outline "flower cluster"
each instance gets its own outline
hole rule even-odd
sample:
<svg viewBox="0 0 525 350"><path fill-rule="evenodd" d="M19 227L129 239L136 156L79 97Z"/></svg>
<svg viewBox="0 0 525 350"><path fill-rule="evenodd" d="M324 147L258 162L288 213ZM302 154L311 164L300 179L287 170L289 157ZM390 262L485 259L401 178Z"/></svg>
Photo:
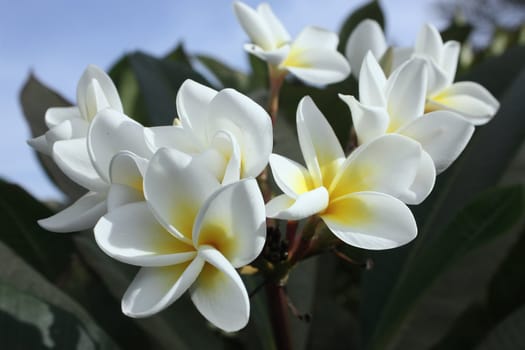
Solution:
<svg viewBox="0 0 525 350"><path fill-rule="evenodd" d="M37 150L50 156L67 176L86 189L87 193L70 206L53 216L39 221L42 227L54 232L70 232L94 228L95 241L105 253L119 261L141 267L122 299L122 312L133 317L149 316L167 307L187 291L196 307L212 324L226 331L237 331L248 323L250 305L247 291L237 270L262 256L268 229L276 229L276 220L296 221L308 218L317 225L304 225L302 238L330 231L340 242L367 249L387 249L403 245L415 238L418 227L408 205L421 203L432 190L436 175L446 169L462 152L477 125L488 121L498 109L498 102L480 85L470 82L453 83L460 45L455 42L442 43L439 33L431 26L424 27L413 50L388 50L378 23L365 21L357 27L347 43L347 59L337 51L337 35L315 27L306 27L292 43L288 33L266 3L255 10L237 1L234 8L240 23L252 41L244 49L269 63L270 79L283 78L289 72L310 85L324 85L343 80L350 74L350 65L359 81L359 100L341 90L340 98L349 106L357 139L357 146L349 155L345 153L329 123L310 97L305 96L297 106L296 127L305 166L272 152L273 138L272 117L254 101L233 89L215 90L190 80L183 83L176 96L177 117L171 126L146 128L125 115L117 90L109 77L97 67L89 65L77 85L77 107L50 108L44 116L50 131L28 142ZM268 182L268 165L282 194L274 196ZM317 217L325 223L327 231L319 230ZM391 55L386 68L384 56Z"/></svg>

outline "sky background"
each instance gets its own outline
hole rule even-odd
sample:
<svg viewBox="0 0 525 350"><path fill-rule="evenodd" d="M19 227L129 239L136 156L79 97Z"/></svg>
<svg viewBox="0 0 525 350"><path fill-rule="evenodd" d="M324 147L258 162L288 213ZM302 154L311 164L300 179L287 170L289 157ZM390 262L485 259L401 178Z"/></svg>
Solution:
<svg viewBox="0 0 525 350"><path fill-rule="evenodd" d="M30 71L46 84L74 102L77 82L85 67L92 62L107 71L116 60L125 53L140 50L155 55L163 55L183 41L188 52L212 55L237 68L247 70L247 59L241 47L248 39L234 16L231 0L165 0L155 1L95 0L85 1L63 0L0 0L0 104L2 108L2 136L0 140L0 177L19 184L39 199L61 199L61 194L47 178L41 169L34 153L26 143L31 134L23 118L18 96L21 88ZM269 4L293 37L306 25L316 25L337 32L347 15L354 9L367 2L362 0L325 0L321 1L291 0L269 0ZM440 22L430 0L413 1L405 0L381 1L386 17L386 31L390 42L399 45L411 45L423 23L428 21L440 27ZM262 1L244 1L253 8Z"/></svg>

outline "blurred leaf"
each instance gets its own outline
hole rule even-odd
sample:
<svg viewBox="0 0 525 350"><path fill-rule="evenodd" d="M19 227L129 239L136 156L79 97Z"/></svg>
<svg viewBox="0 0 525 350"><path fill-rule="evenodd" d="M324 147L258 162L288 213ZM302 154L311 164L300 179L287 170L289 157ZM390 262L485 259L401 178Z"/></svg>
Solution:
<svg viewBox="0 0 525 350"><path fill-rule="evenodd" d="M36 137L45 133L48 129L45 123L45 113L49 107L60 107L71 106L71 103L67 101L57 93L44 85L32 74L30 74L23 86L20 96L20 100L23 112L31 131L32 137ZM72 200L77 199L87 191L66 177L49 156L41 154L37 152L37 158L48 176L56 186Z"/></svg>
<svg viewBox="0 0 525 350"><path fill-rule="evenodd" d="M111 333L120 344L128 346L132 344L148 344L147 340L139 338L142 334L132 321L121 313L119 302L109 294L107 290L101 286L99 278L89 269L76 251L73 241L62 234L52 233L43 229L37 224L37 220L49 216L54 213L19 187L0 180L0 219L4 225L4 229L0 235L0 240L6 244L52 283L73 297L86 308L90 310L94 318L106 329ZM128 335L131 331L137 335L133 341Z"/></svg>
<svg viewBox="0 0 525 350"><path fill-rule="evenodd" d="M363 283L364 298L362 306L362 310L365 339L370 339L388 303L395 303L392 292L397 284L402 285L400 277L403 273L404 263L409 267L409 255L415 256L426 244L429 240L437 235L477 193L494 185L501 177L525 138L525 119L522 114L525 104L522 93L525 88L525 70L516 74L516 68L520 72L525 61L518 62L523 52L514 50L506 55L490 60L475 67L464 79L480 82L496 96L500 99L501 107L494 119L486 125L479 128L461 156L444 174L438 176L435 188L429 197L420 205L412 209L416 217L419 229L418 237L410 244L394 250L371 254L376 262L374 272L364 276ZM519 67L508 68L509 63L517 63Z"/></svg>
<svg viewBox="0 0 525 350"><path fill-rule="evenodd" d="M359 343L359 334L355 317L350 311L355 301L349 299L353 299L358 281L352 279L356 276L355 266L343 266L340 262L334 255L328 254L324 254L319 257L318 267L315 280L315 294L313 307L311 311L311 321L310 332L308 336L308 349L313 350L320 349L343 350L356 349Z"/></svg>
<svg viewBox="0 0 525 350"><path fill-rule="evenodd" d="M119 93L125 114L142 124L146 126L151 126L143 100L141 97L139 84L137 79L131 68L130 60L128 56L124 56L116 62L110 70L109 74L116 86Z"/></svg>
<svg viewBox="0 0 525 350"><path fill-rule="evenodd" d="M445 29L441 31L441 35L443 42L454 40L463 43L467 40L471 33L473 29L472 25L456 19Z"/></svg>
<svg viewBox="0 0 525 350"><path fill-rule="evenodd" d="M477 349L480 350L504 350L525 349L525 304L510 313L510 315L501 322L488 334L486 338Z"/></svg>
<svg viewBox="0 0 525 350"><path fill-rule="evenodd" d="M70 349L86 350L91 349L117 349L109 342L100 342L101 340L93 337L86 328L83 322L74 315L56 306L47 303L33 296L23 293L0 281L0 344L7 349Z"/></svg>
<svg viewBox="0 0 525 350"><path fill-rule="evenodd" d="M0 286L4 286L7 282L8 286L19 291L31 295L48 304L56 306L71 314L80 321L91 339L95 339L99 344L100 348L116 348L116 346L108 336L93 320L83 308L60 290L50 283L41 275L29 266L9 248L0 242L0 262L3 266L0 270ZM11 318L17 314L17 303L11 303L18 298L7 298L3 296L0 299L0 314L6 311L10 313ZM0 325L0 336L3 339L11 335L8 329L14 325ZM6 320L5 317L1 322L19 322L13 319ZM20 311L24 312L25 303L20 306ZM29 315L30 316L37 318L37 313ZM0 344L6 344L3 340Z"/></svg>
<svg viewBox="0 0 525 350"><path fill-rule="evenodd" d="M168 61L172 61L180 63L184 65L189 69L193 69L190 58L186 52L183 43L179 43L174 50L167 55L166 54L165 60Z"/></svg>
<svg viewBox="0 0 525 350"><path fill-rule="evenodd" d="M251 68L248 91L255 91L262 90L266 91L268 88L268 82L269 76L267 63L259 58L251 54L247 54Z"/></svg>
<svg viewBox="0 0 525 350"><path fill-rule="evenodd" d="M362 21L366 19L372 19L378 22L380 26L384 28L384 15L378 0L373 0L359 8L354 11L346 20L339 31L339 43L338 50L344 53L345 49L348 39L352 32L358 24Z"/></svg>
<svg viewBox="0 0 525 350"><path fill-rule="evenodd" d="M215 76L215 78L223 85L219 88L232 88L237 90L241 92L246 92L250 80L247 74L240 72L218 60L210 56L199 55L195 57Z"/></svg>
<svg viewBox="0 0 525 350"><path fill-rule="evenodd" d="M176 110L175 99L179 88L186 79L191 79L204 84L209 85L201 75L192 69L188 67L186 63L169 59L159 59L141 52L136 52L128 56L132 70L136 77L139 84L141 97L142 97L148 114L148 119L153 126L167 125L171 125L176 115Z"/></svg>
<svg viewBox="0 0 525 350"><path fill-rule="evenodd" d="M525 318L521 318L521 323L513 324L509 319L519 320L521 314L515 314L516 310L525 304L525 280L523 276L523 267L525 263L525 256L523 252L525 248L525 232L522 228L520 239L512 247L506 257L494 274L488 288L487 295L483 302L473 305L456 320L448 333L433 349L453 350L458 349L473 348L479 345L483 345L479 348L490 349L512 348L516 349L524 347L517 345L525 339L521 335L525 329ZM508 346L514 344L513 348Z"/></svg>
<svg viewBox="0 0 525 350"><path fill-rule="evenodd" d="M525 187L517 185L500 189L489 190L485 192L465 208L439 236L418 251L414 256L400 277L395 289L391 293L391 299L387 305L382 318L377 328L374 348L385 349L410 312L412 308L434 281L456 261L468 252L499 236L506 234L511 227L524 217L525 211Z"/></svg>

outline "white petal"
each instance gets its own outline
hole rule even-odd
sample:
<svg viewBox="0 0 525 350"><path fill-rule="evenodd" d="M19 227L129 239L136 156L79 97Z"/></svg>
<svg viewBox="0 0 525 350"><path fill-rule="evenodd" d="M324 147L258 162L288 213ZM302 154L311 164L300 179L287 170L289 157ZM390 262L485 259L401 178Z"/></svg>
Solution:
<svg viewBox="0 0 525 350"><path fill-rule="evenodd" d="M234 9L236 16L244 30L250 38L253 43L261 47L265 50L270 50L276 48L277 44L274 40L272 31L268 26L265 17L263 17L253 9L241 2L237 1L234 4Z"/></svg>
<svg viewBox="0 0 525 350"><path fill-rule="evenodd" d="M94 167L89 156L87 148L87 142L86 138L57 141L53 146L53 159L59 168L72 180L78 184L86 188L96 192L103 192L107 191L108 183L102 179Z"/></svg>
<svg viewBox="0 0 525 350"><path fill-rule="evenodd" d="M219 130L213 138L212 143L213 149L218 151L227 161L224 171L218 178L221 182L222 186L240 180L241 172L242 159L240 147L233 134L225 130Z"/></svg>
<svg viewBox="0 0 525 350"><path fill-rule="evenodd" d="M145 197L153 213L164 227L177 237L191 244L192 232L194 221L200 208L204 202L220 185L215 176L201 164L194 162L190 156L173 149L161 149L151 159L144 178L144 191Z"/></svg>
<svg viewBox="0 0 525 350"><path fill-rule="evenodd" d="M474 126L460 116L452 112L444 111L436 111L424 115L416 120L400 131L399 133L418 141L433 160L438 174L444 171L461 153L466 146L474 131Z"/></svg>
<svg viewBox="0 0 525 350"><path fill-rule="evenodd" d="M329 194L325 187L318 187L318 188L300 195L294 199L284 194L273 198L266 204L266 213L267 217L288 220L300 220L321 212L327 207L329 199Z"/></svg>
<svg viewBox="0 0 525 350"><path fill-rule="evenodd" d="M218 93L209 105L208 116L207 131L208 135L215 135L218 131L223 130L227 131L233 135L240 146L242 158L241 159L241 178L252 177L259 175L268 163L268 158L271 153L273 144L273 137L271 119L265 110L255 102L246 96L232 89L224 89Z"/></svg>
<svg viewBox="0 0 525 350"><path fill-rule="evenodd" d="M254 178L244 180L222 187L207 199L196 219L193 232L193 240L194 246L199 247L205 245L212 246L228 259L234 267L241 267L250 263L259 255L263 248L266 236L265 209L261 192Z"/></svg>
<svg viewBox="0 0 525 350"><path fill-rule="evenodd" d="M288 196L292 198L297 198L297 196L310 190L313 186L308 170L300 164L294 161L276 154L272 154L270 157L270 164L275 182L282 191Z"/></svg>
<svg viewBox="0 0 525 350"><path fill-rule="evenodd" d="M319 187L324 183L329 183L335 174L340 163L344 158L344 153L340 144L333 130L324 116L309 96L302 98L298 106L296 120L299 141L302 153L308 169L312 177L315 187Z"/></svg>
<svg viewBox="0 0 525 350"><path fill-rule="evenodd" d="M108 191L107 196L107 211L110 212L117 208L129 203L144 201L145 199L142 190L138 190L135 188L126 185L116 184L111 184Z"/></svg>
<svg viewBox="0 0 525 350"><path fill-rule="evenodd" d="M92 228L100 217L106 213L105 195L93 192L89 192L81 197L70 206L66 208L49 218L38 220L39 225L47 230L55 232L71 232L84 230Z"/></svg>
<svg viewBox="0 0 525 350"><path fill-rule="evenodd" d="M376 59L371 52L368 52L364 60L359 77L359 96L361 103L368 105L380 107L386 107L386 101L385 90L387 81L384 73Z"/></svg>
<svg viewBox="0 0 525 350"><path fill-rule="evenodd" d="M312 26L308 26L302 30L294 41L292 45L293 48L304 49L310 48L315 49L321 49L336 50L339 42L339 39L336 33L317 27Z"/></svg>
<svg viewBox="0 0 525 350"><path fill-rule="evenodd" d="M94 229L95 239L100 248L108 255L124 263L141 266L164 266L177 264L191 260L196 256L196 252L192 246L186 244L174 237L161 226L150 211L146 202L138 202L122 206L105 215L99 220Z"/></svg>
<svg viewBox="0 0 525 350"><path fill-rule="evenodd" d="M426 60L427 64L428 82L427 86L426 91L427 96L430 96L440 91L450 85L449 74L441 67L434 61L428 58L421 56L415 56Z"/></svg>
<svg viewBox="0 0 525 350"><path fill-rule="evenodd" d="M396 197L406 191L414 181L420 162L421 148L418 143L406 137L395 134L389 134L378 138L369 143L362 145L351 154L341 167L329 190L331 200L354 192L367 191L373 191L385 193Z"/></svg>
<svg viewBox="0 0 525 350"><path fill-rule="evenodd" d="M66 120L78 119L82 119L79 108L75 106L69 107L53 107L46 110L45 117L45 121L48 128L52 128L52 127L56 126Z"/></svg>
<svg viewBox="0 0 525 350"><path fill-rule="evenodd" d="M427 75L427 69L425 61L426 60L415 58L408 61L396 70L389 79L387 85L387 95L388 111L391 119L388 131L393 132L423 114L425 106L426 97Z"/></svg>
<svg viewBox="0 0 525 350"><path fill-rule="evenodd" d="M122 104L117 90L114 84L108 75L99 68L93 65L89 65L84 72L79 81L77 88L77 101L80 112L86 120L91 120L99 109L92 105L97 103L95 99L103 97L108 104L105 106L98 105L102 108L109 107L119 112L123 112ZM95 96L100 94L103 96Z"/></svg>
<svg viewBox="0 0 525 350"><path fill-rule="evenodd" d="M150 158L152 154L146 143L144 135L143 126L132 119L121 113L111 109L105 109L97 114L90 126L88 133L88 149L90 157L95 168L103 179L109 182L109 174L111 159L118 153L122 151L130 151L144 158Z"/></svg>
<svg viewBox="0 0 525 350"><path fill-rule="evenodd" d="M408 207L399 200L386 194L374 192L360 192L339 198L336 202L331 202L329 207L321 217L333 233L344 242L350 245L366 249L378 250L394 248L405 244L414 239L417 233L417 228L415 220Z"/></svg>
<svg viewBox="0 0 525 350"><path fill-rule="evenodd" d="M63 140L67 140L77 138L85 138L89 127L88 123L82 119L76 119L67 120L52 128L45 133L48 144L52 146L55 142Z"/></svg>
<svg viewBox="0 0 525 350"><path fill-rule="evenodd" d="M429 24L425 24L419 33L416 42L414 50L416 54L424 55L432 59L436 64L440 64L443 43L440 34L435 27Z"/></svg>
<svg viewBox="0 0 525 350"><path fill-rule="evenodd" d="M291 47L287 44L281 46L275 49L269 50L265 50L259 46L254 44L248 43L243 46L246 51L258 57L272 65L278 66L288 55Z"/></svg>
<svg viewBox="0 0 525 350"><path fill-rule="evenodd" d="M49 156L52 154L52 145L49 144L46 138L46 134L27 140L28 145L38 152L45 154Z"/></svg>
<svg viewBox="0 0 525 350"><path fill-rule="evenodd" d="M348 95L340 95L338 96L350 107L354 129L355 129L359 144L367 143L378 137L383 135L386 133L390 120L390 118L385 108L363 105L352 96Z"/></svg>
<svg viewBox="0 0 525 350"><path fill-rule="evenodd" d="M157 127L144 128L144 132L146 143L153 154L159 149L164 147L177 149L185 153L194 154L202 151L204 147L201 141L195 137L192 132L185 129L181 126L161 126Z"/></svg>
<svg viewBox="0 0 525 350"><path fill-rule="evenodd" d="M435 96L431 96L428 102L430 108L441 109L447 109L458 113L467 118L469 122L475 125L481 125L487 123L496 113L499 108L499 103L493 95L484 87L476 82L458 82L441 91Z"/></svg>
<svg viewBox="0 0 525 350"><path fill-rule="evenodd" d="M267 27L270 31L272 35L273 39L272 41L278 46L290 42L290 36L280 21L275 15L267 3L262 3L257 7L257 11L261 19L265 22Z"/></svg>
<svg viewBox="0 0 525 350"><path fill-rule="evenodd" d="M128 316L137 318L150 316L161 311L169 306L181 296L196 280L204 265L204 261L197 256L191 263L183 263L176 265L161 267L147 267L141 268L122 298L122 312Z"/></svg>
<svg viewBox="0 0 525 350"><path fill-rule="evenodd" d="M206 260L207 264L204 267L199 277L191 289L191 299L201 314L209 321L217 327L225 331L230 332L236 331L246 326L249 320L250 308L250 304L247 291L240 277L228 260L216 250L210 247L204 247L199 250L199 256Z"/></svg>
<svg viewBox="0 0 525 350"><path fill-rule="evenodd" d="M218 92L206 86L189 79L181 85L176 97L177 112L184 129L191 131L196 139L202 144L206 145L206 133L207 115L208 105Z"/></svg>
<svg viewBox="0 0 525 350"><path fill-rule="evenodd" d="M307 83L315 85L324 85L338 82L344 80L350 73L350 67L345 57L334 49L316 48L307 48L305 49L292 47L286 59L281 63L280 67L285 68L297 77Z"/></svg>
<svg viewBox="0 0 525 350"><path fill-rule="evenodd" d="M447 85L452 84L454 80L457 68L459 57L461 47L459 42L455 41L448 41L443 45L441 61L439 65L447 75Z"/></svg>
<svg viewBox="0 0 525 350"><path fill-rule="evenodd" d="M423 151L421 154L420 164L417 171L417 174L411 186L406 192L399 195L398 198L405 203L410 204L419 204L426 199L434 187L436 175L436 169L433 160L427 152Z"/></svg>
<svg viewBox="0 0 525 350"><path fill-rule="evenodd" d="M387 49L386 40L382 29L376 21L370 19L366 19L361 22L358 25L350 35L346 44L345 54L348 59L349 60L353 75L357 78L359 77L362 63L366 54L370 51L375 58L378 59L382 56Z"/></svg>
<svg viewBox="0 0 525 350"><path fill-rule="evenodd" d="M390 70L390 72L385 74L388 76L395 70L412 57L414 53L414 51L413 47L393 47L391 48L392 52L392 60Z"/></svg>

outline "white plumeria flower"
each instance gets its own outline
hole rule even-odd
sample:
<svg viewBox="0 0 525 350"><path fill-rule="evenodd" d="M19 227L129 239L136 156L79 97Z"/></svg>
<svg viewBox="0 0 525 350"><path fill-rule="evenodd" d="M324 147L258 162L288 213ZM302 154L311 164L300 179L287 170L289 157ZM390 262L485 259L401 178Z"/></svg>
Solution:
<svg viewBox="0 0 525 350"><path fill-rule="evenodd" d="M107 74L99 68L93 65L89 65L82 75L77 85L77 100L78 106L66 107L56 107L50 108L46 111L45 118L46 125L50 130L38 137L28 140L29 144L38 151L51 156L54 143L58 141L74 139L86 137L90 122L99 111L106 108L111 108L116 110L122 112L122 105L117 90L115 86Z"/></svg>
<svg viewBox="0 0 525 350"><path fill-rule="evenodd" d="M389 75L405 62L414 57L419 57L425 59L428 65L428 79L426 91L426 112L438 110L449 110L460 114L475 126L487 123L496 113L499 107L499 103L490 92L478 83L467 81L458 82L454 83L460 51L460 43L456 41L448 41L444 44L438 30L430 24L426 24L418 35L415 46L411 48L398 48L394 47L389 50L384 34L379 24L372 20L368 19L361 22L349 37L346 48L346 55L351 65L354 69L353 74L357 77L366 54L370 52L379 61L385 60L385 55L390 55L387 60L390 67L383 67L385 74Z"/></svg>
<svg viewBox="0 0 525 350"><path fill-rule="evenodd" d="M94 230L97 243L109 255L120 261L142 267L122 298L122 309L125 314L134 317L146 317L165 309L188 290L195 305L204 317L216 326L226 331L237 331L248 323L250 306L247 292L239 275L235 269L248 264L258 256L263 248L266 234L264 202L256 182L252 177L222 187L216 177L192 157L173 149L161 149L152 158L145 174L144 187L147 202L132 203L119 207L101 218Z"/></svg>
<svg viewBox="0 0 525 350"><path fill-rule="evenodd" d="M423 27L418 36L414 50L413 57L422 57L428 60L430 68L427 95L426 110L450 110L459 113L474 125L482 125L491 120L499 108L499 103L489 91L478 83L468 81L454 82L460 51L460 44L456 41L443 42L440 34L435 27L428 24Z"/></svg>
<svg viewBox="0 0 525 350"><path fill-rule="evenodd" d="M218 180L225 184L233 182L243 178L258 176L268 164L268 158L271 153L273 144L273 132L270 117L264 109L248 97L232 89L225 89L218 92L210 88L191 80L186 80L179 89L176 100L178 116L173 126L154 127L146 130L146 135L150 148L154 151L162 147L174 148L198 158L215 172Z"/></svg>
<svg viewBox="0 0 525 350"><path fill-rule="evenodd" d="M366 54L370 51L378 61L386 60L388 54L389 67L388 72L392 71L404 62L410 58L413 52L413 48L389 47L382 29L377 21L370 19L365 19L359 23L350 35L346 44L345 50L345 54L352 68L352 73L356 79L359 77L361 67Z"/></svg>
<svg viewBox="0 0 525 350"><path fill-rule="evenodd" d="M113 208L128 202L143 199L141 180L148 160L153 154L145 142L143 126L120 112L112 109L107 108L97 113L90 125L86 137L58 141L53 144L53 157L58 166L69 178L89 191L70 206L58 213L48 218L39 220L39 224L46 229L55 232L72 232L92 228L100 217Z"/></svg>
<svg viewBox="0 0 525 350"><path fill-rule="evenodd" d="M430 192L434 185L436 173L444 171L461 153L472 136L474 129L473 125L458 114L450 111L437 111L424 114L426 96L425 92L428 82L427 71L428 67L425 60L417 58L412 59L404 63L387 79L372 53L368 52L361 69L359 95L360 101L349 95L340 95L341 99L348 104L352 114L353 125L358 139L358 144L365 144L385 134L400 134L411 138L419 142L424 150L416 180L413 185L412 196L400 198L408 204L417 204L424 200Z"/></svg>
<svg viewBox="0 0 525 350"><path fill-rule="evenodd" d="M416 236L417 228L412 214L406 205L396 197L406 193L415 179L421 155L421 147L417 142L400 135L386 135L356 149L347 159L335 134L325 118L309 97L304 97L299 104L297 112L297 128L301 150L307 167L273 153L270 159L270 164L275 181L284 194L273 198L266 206L268 217L290 220L298 220L315 214L319 215L334 234L345 243L367 249L384 249L393 248L407 243Z"/></svg>
<svg viewBox="0 0 525 350"><path fill-rule="evenodd" d="M252 43L245 45L245 50L266 61L271 65L282 71L288 71L305 82L316 85L324 85L344 80L350 73L350 67L344 56L337 51L338 37L335 33L313 26L306 27L293 42L285 28L274 14L267 3L262 3L255 10L241 2L234 2L234 10L241 25L250 38Z"/></svg>

